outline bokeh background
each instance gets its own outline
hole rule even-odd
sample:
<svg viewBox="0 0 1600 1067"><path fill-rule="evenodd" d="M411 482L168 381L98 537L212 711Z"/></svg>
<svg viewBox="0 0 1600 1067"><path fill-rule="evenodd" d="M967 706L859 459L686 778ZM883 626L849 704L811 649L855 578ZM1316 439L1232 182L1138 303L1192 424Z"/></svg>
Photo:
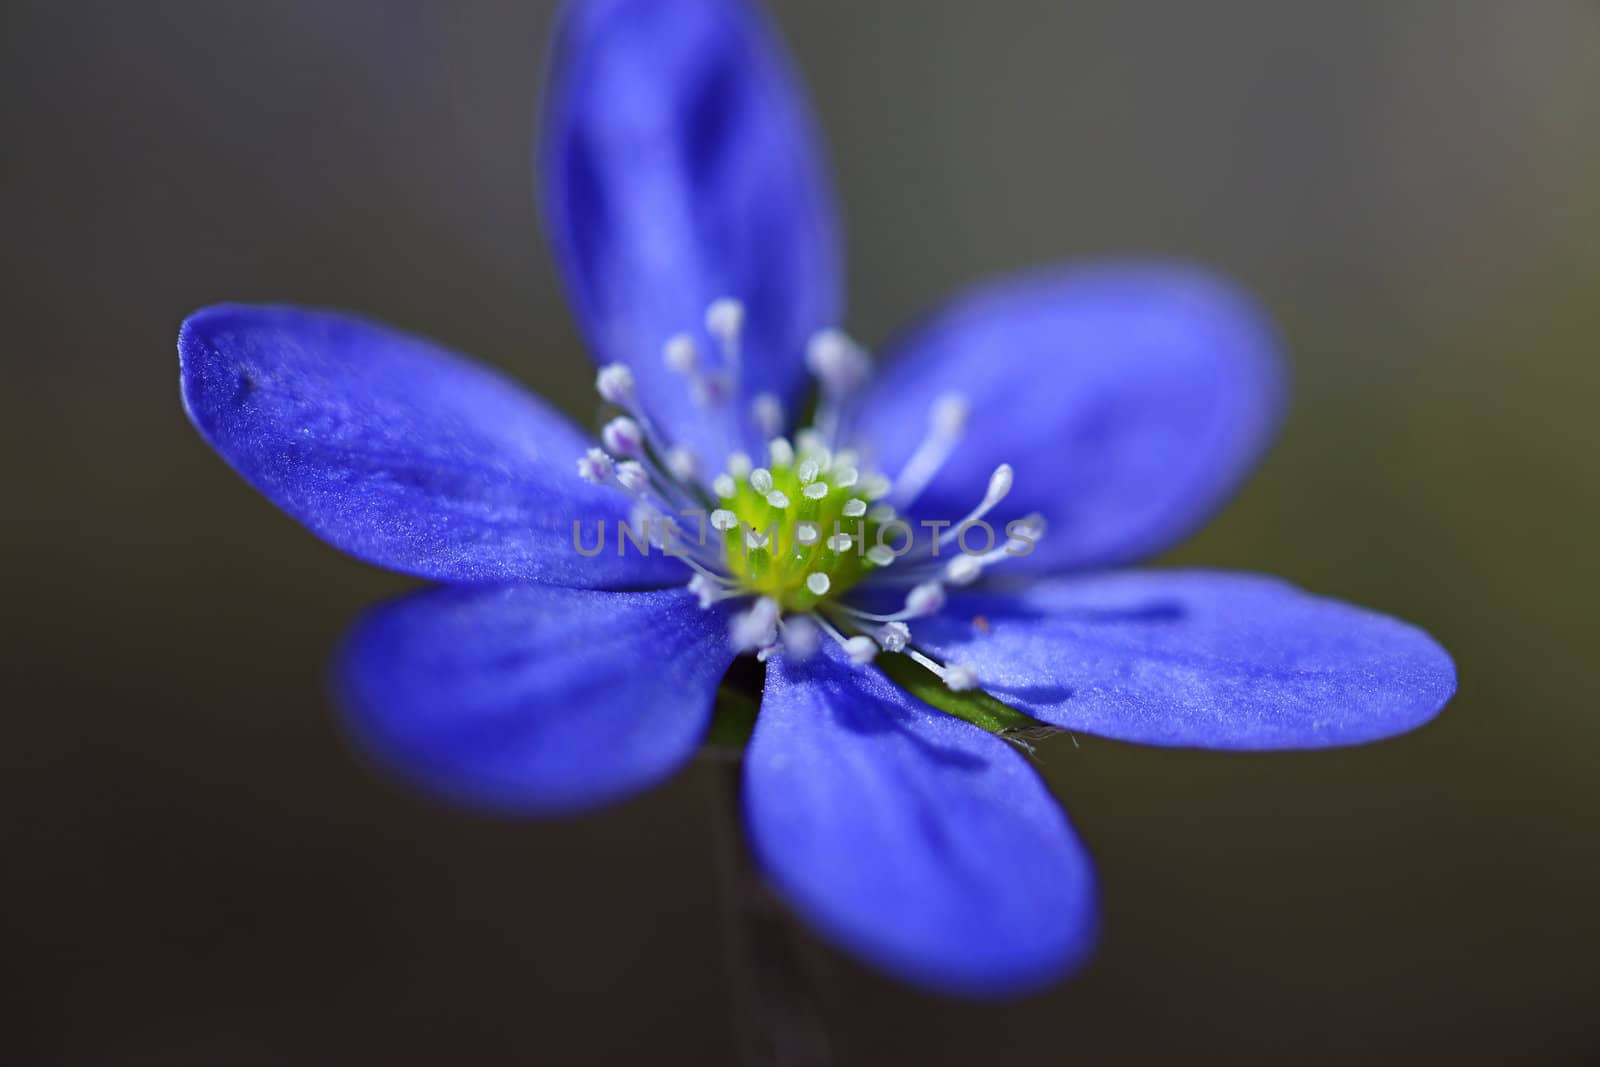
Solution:
<svg viewBox="0 0 1600 1067"><path fill-rule="evenodd" d="M1348 751L1263 757L1160 751L1084 738L1047 744L1040 766L1099 858L1106 930L1098 960L1076 980L1017 1004L937 1003L823 952L823 1006L839 1062L1577 1063L1600 1057L1600 730L1596 544L1600 544L1600 5L1591 2L1095 3L1043 0L774 0L826 127L850 232L852 330L871 341L968 281L1042 261L1126 251L1169 251L1217 265L1260 291L1292 343L1296 404L1277 449L1237 502L1170 561L1269 571L1425 625L1458 657L1462 693L1438 722L1404 739ZM586 423L591 377L542 246L532 202L529 145L551 4L523 2L22 0L5 5L0 46L4 180L4 707L0 730L0 1059L19 1064L731 1062L735 1054L717 911L714 772L699 765L656 793L573 823L496 821L448 809L380 777L347 749L323 692L329 647L363 605L406 584L334 554L256 496L192 433L178 406L174 337L186 312L219 299L292 301L359 309L506 367Z"/></svg>

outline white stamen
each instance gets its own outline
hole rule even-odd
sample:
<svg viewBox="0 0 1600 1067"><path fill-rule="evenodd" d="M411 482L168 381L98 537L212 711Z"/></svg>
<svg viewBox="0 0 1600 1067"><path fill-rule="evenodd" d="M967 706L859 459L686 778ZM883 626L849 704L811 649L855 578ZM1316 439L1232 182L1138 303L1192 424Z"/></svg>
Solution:
<svg viewBox="0 0 1600 1067"><path fill-rule="evenodd" d="M867 506L865 501L860 499L852 499L847 501L842 510L842 514L846 517L857 518L864 516L867 511Z"/></svg>
<svg viewBox="0 0 1600 1067"><path fill-rule="evenodd" d="M635 458L643 454L644 435L639 425L635 420L626 416L621 416L610 421L602 430L601 439L607 450L616 454Z"/></svg>
<svg viewBox="0 0 1600 1067"><path fill-rule="evenodd" d="M750 529L746 534L745 541L747 548L752 551L763 549L770 543L770 537L766 534L754 529Z"/></svg>
<svg viewBox="0 0 1600 1067"><path fill-rule="evenodd" d="M663 358L666 365L675 373L686 376L692 375L698 366L699 358L698 348L691 335L680 333L669 339L663 347Z"/></svg>
<svg viewBox="0 0 1600 1067"><path fill-rule="evenodd" d="M798 544L808 546L816 543L820 535L820 530L816 523L802 522L796 525L796 540Z"/></svg>
<svg viewBox="0 0 1600 1067"><path fill-rule="evenodd" d="M827 329L814 334L807 343L806 360L808 369L822 384L825 390L835 395L845 395L859 388L870 376L870 362L863 350L840 329Z"/></svg>
<svg viewBox="0 0 1600 1067"><path fill-rule="evenodd" d="M774 489L766 494L766 500L771 507L782 510L790 506L790 498L780 490Z"/></svg>
<svg viewBox="0 0 1600 1067"><path fill-rule="evenodd" d="M733 497L737 491L737 483L731 475L725 473L717 476L713 481L713 490L719 498L727 499Z"/></svg>
<svg viewBox="0 0 1600 1067"><path fill-rule="evenodd" d="M751 457L743 451L735 451L729 455L727 462L727 471L734 479L743 479L751 473L752 467Z"/></svg>
<svg viewBox="0 0 1600 1067"><path fill-rule="evenodd" d="M853 543L851 535L843 533L838 533L829 537L826 543L827 547L833 552L841 554L849 550Z"/></svg>
<svg viewBox="0 0 1600 1067"><path fill-rule="evenodd" d="M713 529L724 533L734 529L739 525L739 519L733 511L726 509L714 509L709 516L709 522Z"/></svg>
<svg viewBox="0 0 1600 1067"><path fill-rule="evenodd" d="M888 494L893 486L890 481L885 475L874 473L869 475L861 482L860 491L869 499L877 499Z"/></svg>
<svg viewBox="0 0 1600 1067"><path fill-rule="evenodd" d="M585 481L597 485L608 484L613 474L613 459L599 448L590 448L577 462L578 475Z"/></svg>
<svg viewBox="0 0 1600 1067"><path fill-rule="evenodd" d="M699 460L688 448L674 447L667 452L665 459L668 470L677 479L682 482L692 481L697 475L699 470Z"/></svg>
<svg viewBox="0 0 1600 1067"><path fill-rule="evenodd" d="M800 454L818 458L819 464L823 467L827 467L830 461L829 452L825 438L814 428L809 427L797 431L795 445Z"/></svg>
<svg viewBox="0 0 1600 1067"><path fill-rule="evenodd" d="M902 506L912 503L921 493L938 472L965 431L970 405L964 396L958 393L947 393L938 398L931 409L929 431L895 480L895 502Z"/></svg>
<svg viewBox="0 0 1600 1067"><path fill-rule="evenodd" d="M764 435L770 436L778 433L783 427L785 415L781 402L777 396L771 393L760 393L751 401L751 416L756 425Z"/></svg>
<svg viewBox="0 0 1600 1067"><path fill-rule="evenodd" d="M945 669L943 678L947 687L953 691L965 691L973 689L978 685L978 676L975 667L967 664L955 664L949 666Z"/></svg>
<svg viewBox="0 0 1600 1067"><path fill-rule="evenodd" d="M782 437L775 437L768 444L770 461L773 467L787 468L793 465L795 457L793 448L789 441Z"/></svg>
<svg viewBox="0 0 1600 1067"><path fill-rule="evenodd" d="M863 635L857 635L847 639L843 643L843 648L852 663L858 666L864 666L871 663L877 655L878 647L870 638Z"/></svg>
<svg viewBox="0 0 1600 1067"><path fill-rule="evenodd" d="M649 486L649 475L641 463L630 460L616 464L614 470L617 481L626 491L636 494L645 492Z"/></svg>
<svg viewBox="0 0 1600 1067"><path fill-rule="evenodd" d="M699 606L702 610L708 609L725 595L725 591L708 575L696 573L688 584L688 589L697 595Z"/></svg>
<svg viewBox="0 0 1600 1067"><path fill-rule="evenodd" d="M893 506L886 504L879 504L869 508L867 515L869 520L878 524L886 524L895 518L897 513Z"/></svg>
<svg viewBox="0 0 1600 1067"><path fill-rule="evenodd" d="M749 473L749 484L758 494L765 495L773 490L773 476L767 468L756 468Z"/></svg>
<svg viewBox="0 0 1600 1067"><path fill-rule="evenodd" d="M805 581L806 586L811 593L819 597L824 596L831 587L831 579L826 573L816 572L808 575Z"/></svg>
<svg viewBox="0 0 1600 1067"><path fill-rule="evenodd" d="M705 323L707 331L722 345L725 352L731 352L736 355L738 342L744 324L745 312L744 305L736 299L729 297L723 297L712 302L708 307L705 314Z"/></svg>
<svg viewBox="0 0 1600 1067"><path fill-rule="evenodd" d="M945 580L954 585L961 586L969 585L981 575L983 565L978 557L963 554L953 558L945 567Z"/></svg>
<svg viewBox="0 0 1600 1067"><path fill-rule="evenodd" d="M848 489L854 487L860 479L860 473L856 467L848 465L842 467L836 466L832 481L835 486L842 489Z"/></svg>
<svg viewBox="0 0 1600 1067"><path fill-rule="evenodd" d="M781 623L785 653L801 661L811 658L817 652L821 638L821 633L816 623L809 616L792 616Z"/></svg>
<svg viewBox="0 0 1600 1067"><path fill-rule="evenodd" d="M899 653L903 651L909 643L910 637L909 627L903 622L894 621L888 623L881 627L877 634L877 640L886 651Z"/></svg>
<svg viewBox="0 0 1600 1067"><path fill-rule="evenodd" d="M985 496L978 506L961 519L945 530L938 540L939 545L946 545L959 538L962 530L969 525L978 522L1004 500L1011 490L1014 479L1013 471L1009 464L1002 463L992 473Z"/></svg>
<svg viewBox="0 0 1600 1067"><path fill-rule="evenodd" d="M904 611L905 616L913 618L936 614L945 606L946 598L943 586L937 582L928 582L913 587L907 596Z"/></svg>
<svg viewBox="0 0 1600 1067"><path fill-rule="evenodd" d="M803 495L808 499L813 500L820 500L827 496L829 491L829 487L825 482L815 481L804 486L802 490Z"/></svg>
<svg viewBox="0 0 1600 1067"><path fill-rule="evenodd" d="M736 647L743 652L773 644L776 639L776 630L779 617L779 607L776 601L769 597L762 597L747 611L734 616L730 623L730 635Z"/></svg>
<svg viewBox="0 0 1600 1067"><path fill-rule="evenodd" d="M896 558L894 551L885 545L874 545L867 550L866 558L877 567L885 567L893 563Z"/></svg>
<svg viewBox="0 0 1600 1067"><path fill-rule="evenodd" d="M612 363L602 367L596 374L596 389L603 400L619 407L631 408L636 395L635 379L631 371L626 365L619 363Z"/></svg>
<svg viewBox="0 0 1600 1067"><path fill-rule="evenodd" d="M820 473L820 465L815 458L808 458L801 463L797 470L797 477L802 485L809 485L817 480Z"/></svg>

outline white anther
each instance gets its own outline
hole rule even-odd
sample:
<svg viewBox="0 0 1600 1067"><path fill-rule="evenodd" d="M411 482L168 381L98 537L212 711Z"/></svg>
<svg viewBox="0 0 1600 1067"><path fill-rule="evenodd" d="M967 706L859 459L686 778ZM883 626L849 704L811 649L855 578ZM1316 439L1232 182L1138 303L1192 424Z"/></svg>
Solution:
<svg viewBox="0 0 1600 1067"><path fill-rule="evenodd" d="M727 462L727 471L734 479L743 479L751 473L752 467L751 457L743 451L735 451L729 455Z"/></svg>
<svg viewBox="0 0 1600 1067"><path fill-rule="evenodd" d="M709 517L709 522L713 529L724 533L734 529L739 525L739 519L733 511L719 508L712 511Z"/></svg>
<svg viewBox="0 0 1600 1067"><path fill-rule="evenodd" d="M694 340L688 333L680 333L670 338L663 347L663 359L668 368L678 374L687 376L694 372L699 363L699 350Z"/></svg>
<svg viewBox="0 0 1600 1067"><path fill-rule="evenodd" d="M727 296L711 302L705 313L705 327L725 348L736 344L743 328L745 313L744 305L738 300Z"/></svg>
<svg viewBox="0 0 1600 1067"><path fill-rule="evenodd" d="M864 666L871 663L877 655L878 647L870 638L863 635L856 635L845 640L842 647L852 663L858 666Z"/></svg>
<svg viewBox="0 0 1600 1067"><path fill-rule="evenodd" d="M764 495L772 491L774 483L772 473L767 468L756 468L749 473L749 485L759 494Z"/></svg>
<svg viewBox="0 0 1600 1067"><path fill-rule="evenodd" d="M806 660L815 655L820 645L821 631L817 624L808 616L792 616L781 623L784 651L797 660Z"/></svg>
<svg viewBox="0 0 1600 1067"><path fill-rule="evenodd" d="M962 586L969 585L981 575L982 565L978 557L963 554L955 557L946 565L944 575L946 581L953 585Z"/></svg>
<svg viewBox="0 0 1600 1067"><path fill-rule="evenodd" d="M965 691L973 689L978 685L978 675L975 667L968 664L954 664L946 667L943 674L943 679L947 687L953 691Z"/></svg>
<svg viewBox="0 0 1600 1067"><path fill-rule="evenodd" d="M888 494L892 488L892 484L886 476L878 473L874 473L867 476L861 483L860 492L869 499L875 500Z"/></svg>
<svg viewBox="0 0 1600 1067"><path fill-rule="evenodd" d="M746 534L745 541L747 548L752 551L763 549L770 543L770 537L766 534L751 528Z"/></svg>
<svg viewBox="0 0 1600 1067"><path fill-rule="evenodd" d="M820 597L825 595L831 587L831 579L826 573L816 572L808 575L805 581L807 589L814 595Z"/></svg>
<svg viewBox="0 0 1600 1067"><path fill-rule="evenodd" d="M860 472L856 467L847 465L841 467L836 464L834 475L832 481L835 486L842 489L848 489L854 487L860 479Z"/></svg>
<svg viewBox="0 0 1600 1067"><path fill-rule="evenodd" d="M843 533L836 533L828 538L826 544L827 548L836 553L843 553L849 550L853 543L851 535Z"/></svg>
<svg viewBox="0 0 1600 1067"><path fill-rule="evenodd" d="M665 459L668 470L678 481L687 482L692 480L697 476L699 469L699 461L693 452L686 448L680 447L674 447L668 450Z"/></svg>
<svg viewBox="0 0 1600 1067"><path fill-rule="evenodd" d="M870 375L870 362L861 347L839 329L826 329L814 334L807 343L806 362L809 370L823 385L826 390L836 395L847 394L860 387Z"/></svg>
<svg viewBox="0 0 1600 1067"><path fill-rule="evenodd" d="M807 499L814 500L820 500L827 496L829 492L829 487L825 482L815 481L804 486L802 493Z"/></svg>
<svg viewBox="0 0 1600 1067"><path fill-rule="evenodd" d="M860 499L851 499L845 503L842 512L845 517L856 518L863 517L867 511L867 505L865 501Z"/></svg>
<svg viewBox="0 0 1600 1067"><path fill-rule="evenodd" d="M820 465L814 458L809 458L801 462L796 472L798 479L802 485L809 485L816 481L820 473Z"/></svg>
<svg viewBox="0 0 1600 1067"><path fill-rule="evenodd" d="M642 533L647 544L654 548L661 548L665 546L668 525L671 521L652 504L647 501L638 501L630 510L629 526L638 533Z"/></svg>
<svg viewBox="0 0 1600 1067"><path fill-rule="evenodd" d="M946 600L945 590L939 582L927 582L913 587L907 595L904 612L907 617L913 618L936 614L944 607Z"/></svg>
<svg viewBox="0 0 1600 1067"><path fill-rule="evenodd" d="M758 649L772 644L776 641L779 607L776 601L769 597L762 597L747 611L736 615L730 622L730 635L736 647L742 651Z"/></svg>
<svg viewBox="0 0 1600 1067"><path fill-rule="evenodd" d="M702 610L710 608L720 597L722 590L716 582L707 575L696 573L690 580L688 584L688 590L697 595L699 606Z"/></svg>
<svg viewBox="0 0 1600 1067"><path fill-rule="evenodd" d="M877 524L884 524L896 518L896 509L890 504L878 504L868 509L867 516L870 521Z"/></svg>
<svg viewBox="0 0 1600 1067"><path fill-rule="evenodd" d="M607 450L618 455L636 457L643 454L644 436L639 424L628 416L621 416L608 422L602 430L601 439Z"/></svg>
<svg viewBox="0 0 1600 1067"><path fill-rule="evenodd" d="M641 463L630 460L616 464L614 470L617 481L628 492L637 494L646 491L649 486L649 475Z"/></svg>
<svg viewBox="0 0 1600 1067"><path fill-rule="evenodd" d="M774 489L766 494L767 503L772 507L781 510L790 506L790 498L780 490Z"/></svg>
<svg viewBox="0 0 1600 1067"><path fill-rule="evenodd" d="M635 380L631 371L626 365L619 363L611 363L601 368L596 375L596 389L602 399L609 403L626 408L631 407L636 395Z"/></svg>
<svg viewBox="0 0 1600 1067"><path fill-rule="evenodd" d="M985 505L991 508L1004 499L1010 493L1014 480L1013 468L1008 464L1002 463L992 473L984 500Z"/></svg>
<svg viewBox="0 0 1600 1067"><path fill-rule="evenodd" d="M820 530L816 523L802 522L797 524L795 534L797 543L804 546L815 544L820 535Z"/></svg>
<svg viewBox="0 0 1600 1067"><path fill-rule="evenodd" d="M852 449L842 449L833 456L832 468L837 471L841 471L846 468L858 466L860 461L860 456L858 452Z"/></svg>
<svg viewBox="0 0 1600 1067"><path fill-rule="evenodd" d="M874 545L866 551L866 558L876 566L882 567L890 565L896 558L894 551L885 545Z"/></svg>
<svg viewBox="0 0 1600 1067"><path fill-rule="evenodd" d="M800 454L817 458L822 467L827 467L831 459L825 437L814 428L808 427L797 432L795 441L796 447Z"/></svg>
<svg viewBox="0 0 1600 1067"><path fill-rule="evenodd" d="M577 460L578 475L587 482L598 485L610 483L614 468L612 458L599 448L591 448Z"/></svg>
<svg viewBox="0 0 1600 1067"><path fill-rule="evenodd" d="M777 396L771 393L760 393L751 400L751 416L756 425L764 435L770 436L776 434L782 429L785 415L781 402Z"/></svg>
<svg viewBox="0 0 1600 1067"><path fill-rule="evenodd" d="M970 404L963 394L956 392L950 392L941 395L935 402L930 412L930 425L933 433L945 439L959 438L965 431L970 413Z"/></svg>
<svg viewBox="0 0 1600 1067"><path fill-rule="evenodd" d="M768 446L770 461L773 467L787 468L793 465L795 458L795 454L792 446L788 440L782 437L775 437L769 442Z"/></svg>
<svg viewBox="0 0 1600 1067"><path fill-rule="evenodd" d="M910 629L904 622L894 621L886 624L880 628L877 634L877 640L885 651L900 653L909 645L910 635Z"/></svg>
<svg viewBox="0 0 1600 1067"><path fill-rule="evenodd" d="M727 499L733 497L737 491L737 483L731 475L725 473L717 476L713 481L713 490L719 498Z"/></svg>

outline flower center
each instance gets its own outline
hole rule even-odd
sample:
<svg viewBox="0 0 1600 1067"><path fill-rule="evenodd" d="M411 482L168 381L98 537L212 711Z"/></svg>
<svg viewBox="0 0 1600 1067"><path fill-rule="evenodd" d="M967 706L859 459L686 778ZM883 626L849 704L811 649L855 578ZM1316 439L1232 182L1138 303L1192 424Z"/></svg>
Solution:
<svg viewBox="0 0 1600 1067"><path fill-rule="evenodd" d="M621 489L635 501L630 529L679 558L694 572L689 584L703 608L737 598L745 607L730 619L730 638L737 647L764 659L780 648L801 659L812 653L825 633L858 665L869 664L880 651L903 653L959 691L979 684L971 666L939 663L917 650L909 623L943 610L946 585L967 585L1008 556L1026 555L1044 530L1038 515L1007 524L1001 545L989 528L983 553L970 554L962 532L988 515L1010 492L1013 474L1007 463L996 467L983 499L960 521L908 523L895 512L912 504L938 473L965 433L967 403L959 393L942 396L932 406L925 436L893 480L864 464L859 452L843 447L851 398L870 376L870 361L863 350L839 330L821 330L807 345L806 364L820 386L814 423L790 439L780 436L786 417L781 399L766 393L750 398L748 410L739 410L743 307L737 300L719 299L707 308L701 340L686 332L668 339L660 356L682 380L694 401L728 429L731 443L753 429L769 440L763 467L742 451L730 451L725 469L705 489L695 456L663 439L639 402L631 370L619 363L601 368L595 384L603 400L624 412L603 427L602 444L576 461L584 480ZM870 576L874 585L907 590L900 610L874 614L841 598ZM704 540L680 532L680 517L709 510ZM717 358L707 362L705 340Z"/></svg>
<svg viewBox="0 0 1600 1067"><path fill-rule="evenodd" d="M806 612L828 598L840 596L876 568L892 562L895 552L880 541L881 524L893 518L893 509L879 502L889 489L887 480L877 475L863 476L857 466L858 456L846 450L833 455L814 429L798 434L799 448L778 437L769 444L769 466L754 468L743 453L730 458L729 468L712 482L719 506L710 515L710 526L721 536L730 578L744 592L773 598L783 611Z"/></svg>

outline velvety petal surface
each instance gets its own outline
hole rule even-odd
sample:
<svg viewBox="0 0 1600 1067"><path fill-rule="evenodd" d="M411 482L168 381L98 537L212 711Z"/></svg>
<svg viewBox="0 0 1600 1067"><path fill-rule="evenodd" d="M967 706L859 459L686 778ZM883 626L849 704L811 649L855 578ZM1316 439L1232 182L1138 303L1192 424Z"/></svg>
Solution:
<svg viewBox="0 0 1600 1067"><path fill-rule="evenodd" d="M431 579L456 582L531 580L586 587L629 587L680 582L686 571L672 559L617 555L616 523L627 516L624 496L580 481L574 463L590 444L566 419L505 378L424 340L352 315L288 307L222 305L198 311L183 324L179 339L181 393L187 413L203 437L251 484L322 539L362 560ZM585 548L594 547L597 522L607 522L607 550L587 559L574 548L573 521L582 521Z"/></svg>
<svg viewBox="0 0 1600 1067"><path fill-rule="evenodd" d="M912 510L920 518L957 520L981 500L990 473L1003 461L1015 469L1015 489L991 519L998 532L1006 521L1037 511L1049 519L1050 529L1033 554L1008 566L1014 571L1083 568L1144 558L1184 538L1226 500L1256 461L1275 430L1284 389L1274 333L1262 315L1239 291L1206 273L1172 264L1128 262L1049 270L988 285L961 296L889 349L887 366L861 406L856 425L891 475L900 469L926 431L930 407L943 393L960 392L970 400L973 414L964 440Z"/></svg>
<svg viewBox="0 0 1600 1067"><path fill-rule="evenodd" d="M609 592L522 585L428 590L377 608L356 625L339 656L337 673L348 725L357 742L383 765L411 781L472 805L531 814L558 813L595 807L647 788L669 776L695 752L708 727L716 689L733 657L722 612L701 610L693 596L681 590Z"/></svg>
<svg viewBox="0 0 1600 1067"><path fill-rule="evenodd" d="M1449 655L1423 630L1381 614L1308 593L1273 577L1206 571L1143 571L1047 580L1008 594L969 592L953 594L943 614L914 623L915 643L946 661L975 664L984 689L1045 723L1101 736L1146 744L1238 750L1302 749L1362 743L1408 731L1432 718L1455 692L1455 670Z"/></svg>
<svg viewBox="0 0 1600 1067"><path fill-rule="evenodd" d="M748 431L741 402L713 417L693 405L687 384L662 364L662 345L671 336L688 330L708 349L703 323L706 306L719 297L734 296L746 304L743 397L767 390L792 399L803 378L803 342L816 329L836 324L841 294L840 252L832 196L802 89L760 11L743 0L582 0L565 5L557 28L538 153L543 218L577 315L597 359L632 365L650 412L675 440L700 452L710 474L720 469L733 434L748 446Z"/></svg>
<svg viewBox="0 0 1600 1067"><path fill-rule="evenodd" d="M799 665L778 657L769 665L764 702L745 758L745 805L748 831L760 864L780 894L833 943L906 981L943 993L972 996L1006 996L1047 984L1084 960L1094 941L1097 909L1093 872L1088 855L1040 778L1008 742L923 704L894 686L875 668L854 669L832 648Z"/></svg>

